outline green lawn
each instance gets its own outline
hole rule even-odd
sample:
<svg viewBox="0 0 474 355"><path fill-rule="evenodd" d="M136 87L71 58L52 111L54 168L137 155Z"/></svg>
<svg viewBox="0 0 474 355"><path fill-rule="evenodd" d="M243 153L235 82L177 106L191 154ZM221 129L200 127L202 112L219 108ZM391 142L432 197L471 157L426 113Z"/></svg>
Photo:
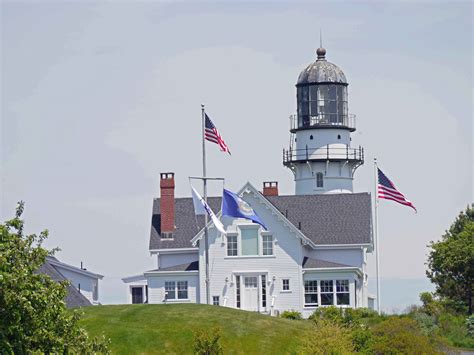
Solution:
<svg viewBox="0 0 474 355"><path fill-rule="evenodd" d="M112 340L111 349L114 354L137 354L156 353L181 354L192 353L193 347L193 331L199 329L217 327L221 329L222 336L221 343L226 354L280 354L296 352L300 340L305 330L310 329L310 323L302 321L295 321L267 316L259 314L222 307L192 304L177 304L173 305L138 305L98 306L83 308L85 313L81 323L88 331L91 336L104 334Z"/></svg>

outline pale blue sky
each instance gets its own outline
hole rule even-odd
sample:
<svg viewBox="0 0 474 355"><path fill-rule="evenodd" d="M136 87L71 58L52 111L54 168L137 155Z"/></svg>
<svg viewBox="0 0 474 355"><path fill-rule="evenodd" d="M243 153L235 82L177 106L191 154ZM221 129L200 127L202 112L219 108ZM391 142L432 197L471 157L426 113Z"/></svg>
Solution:
<svg viewBox="0 0 474 355"><path fill-rule="evenodd" d="M177 4L154 2L1 2L2 13L2 145L2 182L1 217L5 219L13 215L16 200L26 200L27 231L36 232L47 227L52 232L46 246L60 246L59 259L78 266L81 260L90 269L104 274L101 297L104 302L125 302L125 288L119 279L155 267L147 251L153 197L158 197L159 171L175 171L177 181L176 196L190 196L187 176L201 174L200 103L206 103L208 111L233 152L232 158L208 145L208 174L224 176L228 188L237 190L248 180L260 189L263 180L278 180L282 194L293 194L292 172L282 166L281 151L289 142L289 115L295 112L295 83L299 73L315 56L321 27L328 60L342 67L349 81L349 111L357 115L357 130L353 135L353 144L365 146L366 164L356 172L355 191L373 191L373 157L377 155L381 168L418 207L419 213L383 200L380 207L381 275L393 279L423 279L428 241L439 238L461 209L473 200L472 149L472 4L468 2L319 2L309 3L277 2L184 2ZM218 185L210 189L217 195Z"/></svg>

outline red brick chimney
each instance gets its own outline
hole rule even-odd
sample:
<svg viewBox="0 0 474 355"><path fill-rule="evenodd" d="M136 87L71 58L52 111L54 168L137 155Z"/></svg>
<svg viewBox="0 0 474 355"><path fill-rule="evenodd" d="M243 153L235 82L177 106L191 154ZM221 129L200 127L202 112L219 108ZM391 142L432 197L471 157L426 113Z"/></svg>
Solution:
<svg viewBox="0 0 474 355"><path fill-rule="evenodd" d="M175 229L175 208L174 191L175 187L174 174L175 173L170 172L166 173L160 173L160 202L161 224L161 232L173 232Z"/></svg>
<svg viewBox="0 0 474 355"><path fill-rule="evenodd" d="M264 182L263 185L263 195L266 196L278 196L278 182L276 181L271 181L267 182Z"/></svg>

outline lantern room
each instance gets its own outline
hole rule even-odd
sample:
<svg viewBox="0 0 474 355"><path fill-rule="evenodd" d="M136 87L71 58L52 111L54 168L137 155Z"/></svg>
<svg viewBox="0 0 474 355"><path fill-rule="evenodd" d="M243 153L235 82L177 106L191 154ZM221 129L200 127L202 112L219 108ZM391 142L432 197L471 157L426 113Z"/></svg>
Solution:
<svg viewBox="0 0 474 355"><path fill-rule="evenodd" d="M299 76L296 86L297 88L297 114L291 127L293 132L302 129L327 128L346 128L351 131L355 131L355 117L348 114L348 99L347 88L348 84L345 76L342 70L334 64L327 61L325 57L326 51L324 48L318 48L317 53L317 60L304 69Z"/></svg>

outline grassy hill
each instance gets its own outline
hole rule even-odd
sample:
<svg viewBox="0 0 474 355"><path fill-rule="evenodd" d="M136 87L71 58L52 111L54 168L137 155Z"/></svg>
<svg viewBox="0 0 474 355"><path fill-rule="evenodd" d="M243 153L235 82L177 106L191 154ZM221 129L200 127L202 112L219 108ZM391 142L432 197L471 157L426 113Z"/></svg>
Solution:
<svg viewBox="0 0 474 355"><path fill-rule="evenodd" d="M88 307L83 309L85 313L81 323L88 331L91 336L104 334L112 340L111 349L114 354L149 354L154 353L181 354L192 353L193 347L193 332L199 329L217 327L221 329L222 336L221 343L226 354L268 354L291 353L296 351L304 332L311 327L309 323L271 317L259 314L222 307L192 304L177 304L173 305L117 305Z"/></svg>

